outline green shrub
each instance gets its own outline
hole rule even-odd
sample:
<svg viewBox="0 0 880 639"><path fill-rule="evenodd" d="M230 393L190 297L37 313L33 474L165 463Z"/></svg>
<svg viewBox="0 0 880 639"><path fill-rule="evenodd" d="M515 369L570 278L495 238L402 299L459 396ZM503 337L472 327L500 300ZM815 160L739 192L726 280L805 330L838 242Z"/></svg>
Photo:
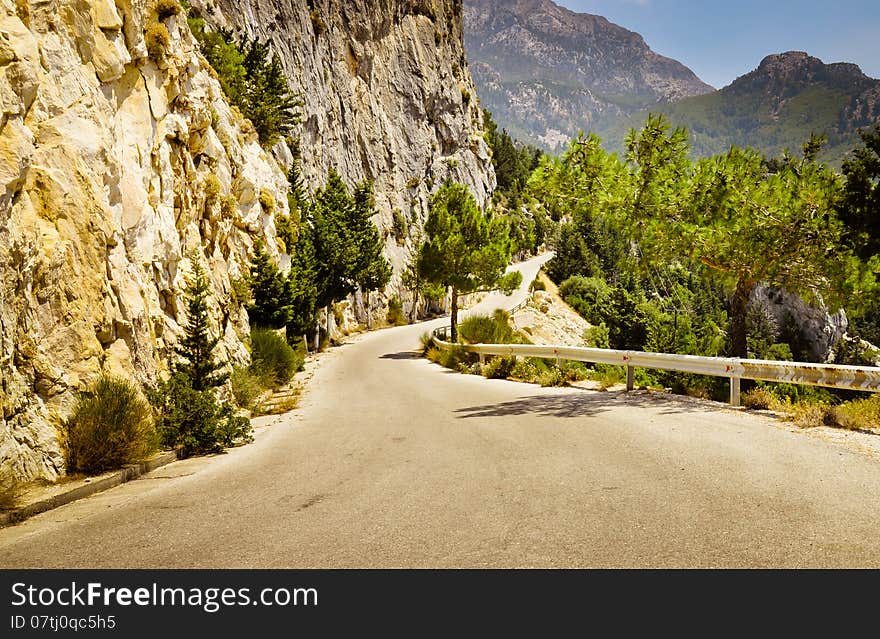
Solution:
<svg viewBox="0 0 880 639"><path fill-rule="evenodd" d="M560 364L559 369L565 380L569 383L577 382L589 379L591 372L586 365L580 362L570 361L562 361Z"/></svg>
<svg viewBox="0 0 880 639"><path fill-rule="evenodd" d="M588 329L584 331L583 338L585 345L590 348L609 349L610 347L610 331L604 323L601 323L597 326L592 326Z"/></svg>
<svg viewBox="0 0 880 639"><path fill-rule="evenodd" d="M875 430L880 429L880 395L875 395L867 399L850 402L834 407L833 412L834 421L840 426L844 428L858 430Z"/></svg>
<svg viewBox="0 0 880 639"><path fill-rule="evenodd" d="M405 325L408 323L403 310L403 304L400 298L395 295L390 300L386 318L388 323L394 326L400 326Z"/></svg>
<svg viewBox="0 0 880 639"><path fill-rule="evenodd" d="M80 472L88 474L99 474L106 471L114 470L149 457L157 448L157 437L150 407L134 384L124 380L103 376L89 389L79 395L72 414L66 423L68 472Z"/></svg>
<svg viewBox="0 0 880 639"><path fill-rule="evenodd" d="M161 382L149 395L156 417L156 424L163 445L176 450L181 457L222 451L226 447L252 441L252 428L248 419L236 414L231 404L218 402L213 389L195 390L186 374L177 372L167 381Z"/></svg>
<svg viewBox="0 0 880 639"><path fill-rule="evenodd" d="M512 369L508 378L529 383L536 383L540 372L532 359L531 358L518 360Z"/></svg>
<svg viewBox="0 0 880 639"><path fill-rule="evenodd" d="M481 371L482 375L488 379L508 379L512 374L517 362L516 357L493 357L487 364L483 366Z"/></svg>
<svg viewBox="0 0 880 639"><path fill-rule="evenodd" d="M471 316L462 321L459 327L459 335L465 341L472 344L506 344L518 342L516 335L509 322L509 313L499 309L491 316Z"/></svg>
<svg viewBox="0 0 880 639"><path fill-rule="evenodd" d="M623 367L608 365L596 365L594 372L589 376L594 381L599 382L601 390L606 390L625 381L625 375Z"/></svg>
<svg viewBox="0 0 880 639"><path fill-rule="evenodd" d="M448 350L442 350L432 346L427 350L426 357L430 360L441 365L445 368L458 371L462 365L469 367L479 360L477 356L466 352L461 346L454 346Z"/></svg>
<svg viewBox="0 0 880 639"><path fill-rule="evenodd" d="M145 42L149 56L154 60L161 60L166 54L170 45L170 35L166 26L157 22L151 22L147 27L145 34Z"/></svg>
<svg viewBox="0 0 880 639"><path fill-rule="evenodd" d="M304 362L304 357L299 354L275 331L264 329L254 329L251 334L250 340L252 361L250 368L251 372L267 379L272 387L277 388L287 384L293 377L295 373L302 369Z"/></svg>
<svg viewBox="0 0 880 639"><path fill-rule="evenodd" d="M560 369L556 367L552 367L538 375L538 383L543 387L558 387L567 386L568 382Z"/></svg>
<svg viewBox="0 0 880 639"><path fill-rule="evenodd" d="M177 0L157 0L154 9L159 20L162 21L166 20L181 13L181 7Z"/></svg>
<svg viewBox="0 0 880 639"><path fill-rule="evenodd" d="M777 404L779 400L766 388L757 387L748 391L742 395L741 400L743 406L749 409L760 410L768 410Z"/></svg>
<svg viewBox="0 0 880 639"><path fill-rule="evenodd" d="M422 354L426 356L428 352L433 346L433 335L429 332L424 332L420 337L420 342L422 349Z"/></svg>
<svg viewBox="0 0 880 639"><path fill-rule="evenodd" d="M264 384L265 380L260 376L256 374L248 368L240 367L235 367L230 377L233 396L238 407L248 410L253 410L256 404L256 402L266 389Z"/></svg>
<svg viewBox="0 0 880 639"><path fill-rule="evenodd" d="M547 289L546 285L540 278L535 278L535 280L531 283L530 288L531 292L540 291L546 291Z"/></svg>
<svg viewBox="0 0 880 639"><path fill-rule="evenodd" d="M12 510L17 507L22 491L22 485L12 473L10 469L0 470L0 512L8 510Z"/></svg>
<svg viewBox="0 0 880 639"><path fill-rule="evenodd" d="M788 413L789 419L802 428L814 428L822 426L832 426L836 425L834 418L834 409L830 404L820 401L812 401L809 400L787 405L784 410Z"/></svg>

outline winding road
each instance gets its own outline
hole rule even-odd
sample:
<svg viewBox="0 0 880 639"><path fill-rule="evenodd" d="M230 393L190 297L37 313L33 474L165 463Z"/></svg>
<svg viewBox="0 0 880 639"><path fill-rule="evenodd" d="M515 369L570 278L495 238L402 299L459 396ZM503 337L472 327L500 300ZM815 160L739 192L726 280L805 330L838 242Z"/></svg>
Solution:
<svg viewBox="0 0 880 639"><path fill-rule="evenodd" d="M418 337L441 321L365 334L320 358L298 410L259 430L256 443L220 456L178 462L131 483L44 514L0 532L0 567L130 568L195 567L625 567L880 566L880 461L844 446L792 431L767 418L657 394L598 393L575 389L552 389L451 373L417 356ZM520 265L525 286L513 297L489 296L479 308L517 305L540 266L540 259Z"/></svg>

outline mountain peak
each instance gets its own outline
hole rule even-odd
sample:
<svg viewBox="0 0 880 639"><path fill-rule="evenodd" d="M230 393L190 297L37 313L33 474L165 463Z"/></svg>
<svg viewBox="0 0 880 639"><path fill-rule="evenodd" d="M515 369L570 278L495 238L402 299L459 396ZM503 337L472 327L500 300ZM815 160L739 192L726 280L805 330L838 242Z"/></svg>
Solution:
<svg viewBox="0 0 880 639"><path fill-rule="evenodd" d="M519 138L551 150L564 146L582 128L593 125L602 118L624 115L644 107L713 91L683 64L653 52L641 36L596 15L574 12L547 0L465 0L465 36L471 67L483 104L495 114L496 120Z"/></svg>

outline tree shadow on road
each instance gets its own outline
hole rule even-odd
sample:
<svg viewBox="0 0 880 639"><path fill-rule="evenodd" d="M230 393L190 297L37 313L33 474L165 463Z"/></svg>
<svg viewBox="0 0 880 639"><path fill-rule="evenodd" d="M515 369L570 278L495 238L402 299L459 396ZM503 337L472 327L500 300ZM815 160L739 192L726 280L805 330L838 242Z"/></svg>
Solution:
<svg viewBox="0 0 880 639"><path fill-rule="evenodd" d="M460 419L533 415L566 418L590 417L606 412L618 407L641 407L659 409L660 414L677 414L693 412L702 412L707 413L720 407L707 402L698 404L684 399L679 400L675 398L642 392L626 394L583 391L575 391L564 394L548 394L525 397L516 400L487 405L469 407L456 410L456 416Z"/></svg>
<svg viewBox="0 0 880 639"><path fill-rule="evenodd" d="M417 352L411 351L406 352L388 353L381 356L380 355L380 359L387 360L413 360L421 358L421 354Z"/></svg>

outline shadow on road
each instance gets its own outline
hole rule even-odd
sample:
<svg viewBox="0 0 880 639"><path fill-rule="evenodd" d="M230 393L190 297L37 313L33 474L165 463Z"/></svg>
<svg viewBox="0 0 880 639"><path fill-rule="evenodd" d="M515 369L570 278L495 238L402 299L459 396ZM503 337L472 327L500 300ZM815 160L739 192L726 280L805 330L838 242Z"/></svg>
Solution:
<svg viewBox="0 0 880 639"><path fill-rule="evenodd" d="M642 406L660 410L661 414L678 414L692 412L705 412L709 407L645 393L635 393L631 394L587 392L580 391L561 395L538 395L495 404L470 407L456 410L456 416L460 419L530 415L536 415L565 418L591 417L609 411L616 407L637 407Z"/></svg>
<svg viewBox="0 0 880 639"><path fill-rule="evenodd" d="M407 351L409 352L389 353L380 356L380 359L389 360L412 360L421 358L421 354L417 352Z"/></svg>

